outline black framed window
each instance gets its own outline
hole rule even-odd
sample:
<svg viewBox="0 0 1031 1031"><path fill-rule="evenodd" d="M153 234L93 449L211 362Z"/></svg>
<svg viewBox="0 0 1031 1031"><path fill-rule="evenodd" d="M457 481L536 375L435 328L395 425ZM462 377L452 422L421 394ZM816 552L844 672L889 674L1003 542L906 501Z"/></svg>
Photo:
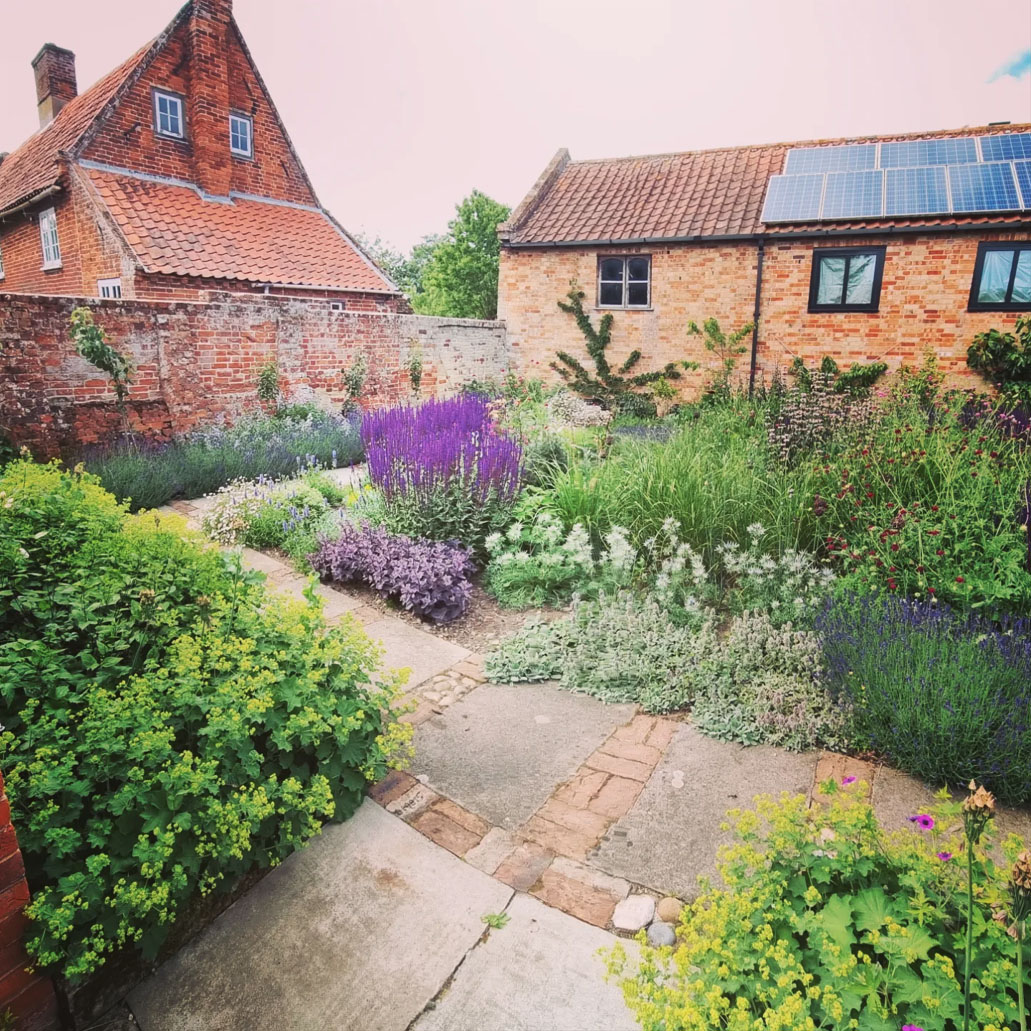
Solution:
<svg viewBox="0 0 1031 1031"><path fill-rule="evenodd" d="M600 257L598 264L598 306L616 308L646 308L650 306L650 256Z"/></svg>
<svg viewBox="0 0 1031 1031"><path fill-rule="evenodd" d="M825 248L814 249L809 298L809 312L874 312L878 311L885 254L885 247Z"/></svg>
<svg viewBox="0 0 1031 1031"><path fill-rule="evenodd" d="M973 277L969 306L970 311L1031 311L1031 240L1025 241L985 242L979 244Z"/></svg>

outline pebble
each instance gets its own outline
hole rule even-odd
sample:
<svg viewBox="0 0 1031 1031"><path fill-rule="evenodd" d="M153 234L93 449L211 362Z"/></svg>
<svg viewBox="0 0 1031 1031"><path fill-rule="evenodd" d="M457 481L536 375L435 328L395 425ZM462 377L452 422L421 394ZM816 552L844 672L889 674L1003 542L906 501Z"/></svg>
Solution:
<svg viewBox="0 0 1031 1031"><path fill-rule="evenodd" d="M647 934L647 939L649 944L655 947L662 946L667 946L675 944L675 933L671 924L660 921L655 921L648 927Z"/></svg>
<svg viewBox="0 0 1031 1031"><path fill-rule="evenodd" d="M683 906L680 900L674 897L665 897L659 901L656 907L656 914L657 920L663 922L671 924L676 924L679 919Z"/></svg>
<svg viewBox="0 0 1031 1031"><path fill-rule="evenodd" d="M685 781L685 776L683 770L676 770L672 772L670 784L672 788L679 790L684 787Z"/></svg>
<svg viewBox="0 0 1031 1031"><path fill-rule="evenodd" d="M613 926L620 930L634 932L638 931L647 926L653 919L655 912L655 901L651 896L640 894L630 896L617 904L612 918Z"/></svg>

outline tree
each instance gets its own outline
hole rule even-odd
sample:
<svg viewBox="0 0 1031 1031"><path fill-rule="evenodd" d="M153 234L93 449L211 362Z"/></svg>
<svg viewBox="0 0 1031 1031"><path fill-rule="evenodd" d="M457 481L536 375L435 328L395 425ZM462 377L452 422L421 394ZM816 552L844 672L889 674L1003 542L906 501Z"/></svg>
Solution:
<svg viewBox="0 0 1031 1031"><path fill-rule="evenodd" d="M500 249L497 228L510 214L509 208L475 190L458 205L445 235L433 244L422 274L422 292L411 297L414 309L423 314L482 319L494 319L497 313L498 274Z"/></svg>
<svg viewBox="0 0 1031 1031"><path fill-rule="evenodd" d="M382 270L412 300L423 292L423 279L426 267L435 249L443 238L438 234L430 234L414 245L410 254L406 255L378 237L370 239L358 233L355 238L363 248Z"/></svg>

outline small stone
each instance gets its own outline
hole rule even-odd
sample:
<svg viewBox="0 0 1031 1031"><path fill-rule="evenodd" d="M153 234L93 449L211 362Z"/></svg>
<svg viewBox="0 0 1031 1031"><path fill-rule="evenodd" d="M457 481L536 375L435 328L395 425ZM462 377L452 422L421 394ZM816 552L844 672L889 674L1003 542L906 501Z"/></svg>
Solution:
<svg viewBox="0 0 1031 1031"><path fill-rule="evenodd" d="M429 702L438 703L441 699L441 693L436 691L427 691L422 694Z"/></svg>
<svg viewBox="0 0 1031 1031"><path fill-rule="evenodd" d="M671 924L660 921L655 921L648 927L647 934L648 944L654 947L675 945L675 933Z"/></svg>
<svg viewBox="0 0 1031 1031"><path fill-rule="evenodd" d="M647 926L652 921L655 911L655 901L651 896L638 894L630 896L622 901L616 906L612 919L614 927L622 931L636 932Z"/></svg>
<svg viewBox="0 0 1031 1031"><path fill-rule="evenodd" d="M683 906L680 900L674 897L665 897L656 905L656 915L658 920L670 924L676 924L679 919Z"/></svg>

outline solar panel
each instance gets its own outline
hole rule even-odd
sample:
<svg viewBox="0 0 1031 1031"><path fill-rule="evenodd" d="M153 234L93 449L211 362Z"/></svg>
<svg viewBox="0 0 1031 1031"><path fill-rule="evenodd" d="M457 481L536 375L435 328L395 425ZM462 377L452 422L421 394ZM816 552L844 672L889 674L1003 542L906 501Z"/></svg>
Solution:
<svg viewBox="0 0 1031 1031"><path fill-rule="evenodd" d="M887 142L881 144L880 161L880 168L912 167L974 163L979 161L976 143L973 137L936 140L921 140L901 142Z"/></svg>
<svg viewBox="0 0 1031 1031"><path fill-rule="evenodd" d="M1018 210L1020 206L1012 164L1005 162L974 165L949 165L948 173L952 199L952 210L957 213Z"/></svg>
<svg viewBox="0 0 1031 1031"><path fill-rule="evenodd" d="M785 168L785 174L801 174L818 172L873 169L876 167L877 147L871 143L862 145L852 145L796 148L789 151Z"/></svg>
<svg viewBox="0 0 1031 1031"><path fill-rule="evenodd" d="M946 170L942 165L932 167L894 168L885 171L885 214L889 216L904 215L919 215L945 213L950 212Z"/></svg>
<svg viewBox="0 0 1031 1031"><path fill-rule="evenodd" d="M979 137L984 162L997 161L1031 159L1031 133L1014 133L1015 134Z"/></svg>
<svg viewBox="0 0 1031 1031"><path fill-rule="evenodd" d="M1031 210L1031 161L1018 161L1013 164L1022 196L1023 204L1024 209Z"/></svg>
<svg viewBox="0 0 1031 1031"><path fill-rule="evenodd" d="M820 218L824 219L861 217L879 217L883 215L883 172L879 170L828 173L823 205Z"/></svg>
<svg viewBox="0 0 1031 1031"><path fill-rule="evenodd" d="M807 174L805 175L784 175L771 177L763 210L762 220L768 222L817 220L820 215L820 207L825 175L819 174Z"/></svg>

